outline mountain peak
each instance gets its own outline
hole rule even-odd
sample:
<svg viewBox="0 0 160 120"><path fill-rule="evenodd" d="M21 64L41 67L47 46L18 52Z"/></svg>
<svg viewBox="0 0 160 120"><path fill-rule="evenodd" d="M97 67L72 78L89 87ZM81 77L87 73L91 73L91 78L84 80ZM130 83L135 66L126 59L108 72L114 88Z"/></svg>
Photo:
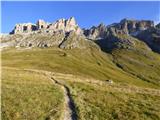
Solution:
<svg viewBox="0 0 160 120"><path fill-rule="evenodd" d="M28 23L17 24L11 33L14 34L29 33L35 32L38 33L36 32L47 33L53 33L58 31L69 32L73 31L78 34L81 34L82 32L82 31L79 26L78 26L74 17L70 17L69 19L63 19L65 18L60 19L53 23L48 23L41 19L38 20L36 24Z"/></svg>
<svg viewBox="0 0 160 120"><path fill-rule="evenodd" d="M67 21L72 24L75 25L76 23L76 21L74 17L70 17Z"/></svg>

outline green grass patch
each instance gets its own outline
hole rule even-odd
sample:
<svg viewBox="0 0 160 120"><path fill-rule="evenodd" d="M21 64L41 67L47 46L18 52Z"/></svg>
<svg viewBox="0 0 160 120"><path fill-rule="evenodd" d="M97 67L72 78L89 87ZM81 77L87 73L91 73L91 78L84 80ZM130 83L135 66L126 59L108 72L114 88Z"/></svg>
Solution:
<svg viewBox="0 0 160 120"><path fill-rule="evenodd" d="M139 78L137 78L137 77L127 73L127 71L125 72L119 68L112 62L112 58L111 55L102 52L97 50L98 49L86 49L82 51L83 50L76 49L68 50L64 50L56 48L45 48L47 49L33 48L35 49L27 50L18 50L14 49L6 50L2 51L2 66L15 67L25 69L23 68L28 68L45 70L57 72L67 73L71 73L71 74L83 76L90 77L101 80L111 79L115 82L119 82L123 83L132 84L145 87L157 87L157 85L151 85L153 84L146 82L148 81L143 81Z"/></svg>
<svg viewBox="0 0 160 120"><path fill-rule="evenodd" d="M2 115L1 115L3 120L25 120L23 119L32 120L43 120L49 118L53 118L57 120L59 119L62 113L63 107L63 91L52 83L51 81L44 76L40 74L36 74L31 72L15 70L3 69L2 72L2 94L1 98L2 98L1 102L2 111Z"/></svg>
<svg viewBox="0 0 160 120"><path fill-rule="evenodd" d="M140 52L133 51L121 50L116 50L111 54L113 54L115 62L117 65L118 66L125 71L135 76L136 76L142 80L147 82L153 85L155 85L160 86L160 55L152 52L147 52L144 54L143 54Z"/></svg>
<svg viewBox="0 0 160 120"><path fill-rule="evenodd" d="M73 82L75 83L70 82L69 84L71 91L72 96L75 101L77 109L79 120L130 120L159 120L160 118L160 97L158 96L144 94L136 93L126 93L118 91L112 90L112 88L108 88L104 86L96 86L89 84L79 83Z"/></svg>

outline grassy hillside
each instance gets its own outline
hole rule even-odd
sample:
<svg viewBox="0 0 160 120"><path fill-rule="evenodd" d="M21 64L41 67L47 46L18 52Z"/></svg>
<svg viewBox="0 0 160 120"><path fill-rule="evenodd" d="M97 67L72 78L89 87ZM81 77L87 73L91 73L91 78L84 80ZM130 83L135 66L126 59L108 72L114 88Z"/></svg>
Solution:
<svg viewBox="0 0 160 120"><path fill-rule="evenodd" d="M49 118L54 118L57 120L61 117L61 113L63 106L63 94L59 87L55 86L50 80L42 75L33 73L27 71L23 71L6 69L1 69L3 70L2 75L2 93L1 106L2 112L1 117L2 115L2 120L22 120L26 119L29 120L34 120L38 119L39 120L43 120Z"/></svg>
<svg viewBox="0 0 160 120"><path fill-rule="evenodd" d="M149 82L147 83L152 83L157 85L160 86L160 55L153 53L151 53L146 56L141 55L136 53L137 52L122 50L120 51L116 50L118 51L114 51L113 53L115 60L115 61L120 68L121 68L125 71L134 75L143 80Z"/></svg>
<svg viewBox="0 0 160 120"><path fill-rule="evenodd" d="M50 48L42 49L36 48L32 50L19 50L13 49L7 50L2 52L2 66L6 66L22 68L29 68L46 70L51 71L55 71L65 73L69 73L77 75L80 75L97 79L102 80L112 79L115 82L119 82L127 84L132 84L145 87L156 87L157 85L152 84L142 80L136 77L125 72L116 66L112 61L112 57L108 54L101 52L96 49L84 49L83 51L78 49L68 50L64 50L56 48Z"/></svg>
<svg viewBox="0 0 160 120"><path fill-rule="evenodd" d="M127 72L135 76L136 76L142 80L155 85L160 86L160 54L155 53L148 49L148 46L143 42L132 37L131 37L124 35L120 35L121 39L129 39L135 42L133 49L116 49L112 51L112 56L113 54L114 61L118 67Z"/></svg>
<svg viewBox="0 0 160 120"><path fill-rule="evenodd" d="M79 119L80 120L131 120L159 120L160 118L160 97L155 95L142 93L135 93L134 90L130 92L127 91L129 90L125 90L126 92L115 90L112 87L100 86L90 84L70 82L69 85L72 91L72 95L76 103Z"/></svg>
<svg viewBox="0 0 160 120"><path fill-rule="evenodd" d="M56 80L60 80L69 88L72 99L73 98L76 108L76 112L79 120L121 120L160 120L160 95L158 89L156 92L154 88L159 89L160 68L159 65L160 56L150 51L146 55L133 50L119 49L112 51L112 54L104 53L95 48L65 50L53 47L50 48L37 48L27 49L23 48L18 50L14 48L8 49L2 51L2 66L3 70L2 75L2 118L5 120L9 119L18 120L25 119L26 115L28 120L36 119L41 120L52 118L58 120L64 112L63 107L64 97L62 91L59 87L51 83L51 81L46 77L40 74L22 70L25 69L31 69L51 71L54 72L53 76ZM7 69L7 67L17 68L22 69L18 71ZM113 85L105 82L107 80L113 80ZM99 82L105 83L100 86ZM97 83L92 82L95 79ZM91 81L89 83L86 79ZM71 77L68 73L72 74Z"/></svg>

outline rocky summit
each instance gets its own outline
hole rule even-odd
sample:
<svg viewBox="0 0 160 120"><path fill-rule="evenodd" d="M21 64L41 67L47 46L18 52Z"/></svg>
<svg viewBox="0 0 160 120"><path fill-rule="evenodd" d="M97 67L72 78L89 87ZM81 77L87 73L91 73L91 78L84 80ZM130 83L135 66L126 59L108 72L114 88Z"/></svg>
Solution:
<svg viewBox="0 0 160 120"><path fill-rule="evenodd" d="M90 38L94 38L92 39L99 38L106 38L107 36L107 32L108 32L113 35L120 34L126 34L135 35L139 32L145 30L149 28L154 27L154 22L149 20L134 20L128 19L124 19L122 20L118 23L114 23L110 25L106 26L103 24L101 24L96 27L94 26L87 30L85 30L84 34Z"/></svg>
<svg viewBox="0 0 160 120"><path fill-rule="evenodd" d="M118 23L114 23L110 25L106 26L106 25L102 23L97 26L94 26L89 29L84 29L86 28L81 29L78 25L74 17L70 17L69 19L60 19L52 23L45 22L44 20L38 20L36 24L30 23L28 23L16 24L10 35L2 35L2 42L1 47L27 47L50 47L55 46L64 49L70 49L77 48L82 49L87 48L90 46L95 46L100 49L100 48L104 51L106 52L111 51L114 49L121 49L136 50L140 48L136 47L141 43L145 44L144 45L147 50L152 50L159 53L160 51L160 25L158 24L155 26L153 21L149 20L141 20L127 19L123 19Z"/></svg>
<svg viewBox="0 0 160 120"><path fill-rule="evenodd" d="M28 23L16 24L15 27L11 33L12 34L30 33L34 33L32 32L36 33L40 32L47 33L53 33L59 31L68 32L73 31L78 34L81 34L82 31L81 30L77 24L74 17L72 17L68 19L60 19L53 23L44 22L46 21L39 19L41 20L38 20L36 24Z"/></svg>

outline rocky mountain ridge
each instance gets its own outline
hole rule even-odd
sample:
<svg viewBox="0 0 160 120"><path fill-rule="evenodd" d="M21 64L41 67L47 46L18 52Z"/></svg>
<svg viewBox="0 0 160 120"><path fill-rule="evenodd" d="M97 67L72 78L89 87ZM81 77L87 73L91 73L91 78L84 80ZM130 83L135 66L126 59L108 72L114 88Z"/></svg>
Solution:
<svg viewBox="0 0 160 120"><path fill-rule="evenodd" d="M147 47L146 50L152 49L153 51L160 52L160 32L159 23L155 26L153 21L147 20L122 19L119 23L115 23L107 26L102 23L100 25L91 27L90 29L81 29L78 25L74 17L72 17L68 19L64 19L56 20L58 21L52 23L48 23L43 20L38 20L36 24L29 23L17 24L9 36L5 37L4 35L2 38L2 42L5 43L9 43L8 46L25 47L47 47L56 46L65 49L79 48L82 49L86 48L90 46L96 46L96 48L100 47L102 50L107 51L111 51L116 48L121 49L137 49L137 46L143 42L143 47L148 45L148 49Z"/></svg>
<svg viewBox="0 0 160 120"><path fill-rule="evenodd" d="M45 22L46 21L39 19L41 20L38 20L36 24L28 23L24 23L16 24L14 29L12 30L11 34L15 34L28 33L54 33L58 31L66 32L70 32L73 31L78 34L81 34L82 32L80 28L76 22L74 17L72 17L68 19L60 19L55 22L51 23Z"/></svg>
<svg viewBox="0 0 160 120"><path fill-rule="evenodd" d="M134 38L136 38L140 41L142 41L146 43L152 50L156 52L160 52L160 30L160 23L155 26L153 21L147 20L138 20L124 19L117 23L116 23L106 26L103 24L101 24L96 27L95 26L90 28L90 29L84 31L85 36L90 39L95 40L101 47L103 49L106 51L117 47L120 48L127 48L127 49L131 47L135 41L134 42ZM100 39L102 40L99 40Z"/></svg>
<svg viewBox="0 0 160 120"><path fill-rule="evenodd" d="M89 37L92 36L94 39L99 38L106 38L108 34L116 35L117 34L129 34L134 36L134 35L138 34L138 32L154 27L154 22L149 20L133 20L127 19L123 19L118 23L114 23L110 25L106 26L103 24L101 24L96 27L94 26L89 29L84 31L85 35Z"/></svg>

